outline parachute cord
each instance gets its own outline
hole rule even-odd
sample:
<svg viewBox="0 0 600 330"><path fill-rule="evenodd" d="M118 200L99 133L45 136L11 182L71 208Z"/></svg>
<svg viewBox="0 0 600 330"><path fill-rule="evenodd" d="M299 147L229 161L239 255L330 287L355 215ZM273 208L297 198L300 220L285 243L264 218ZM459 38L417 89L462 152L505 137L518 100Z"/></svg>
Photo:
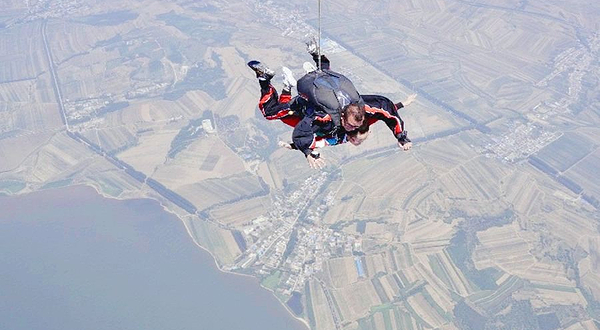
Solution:
<svg viewBox="0 0 600 330"><path fill-rule="evenodd" d="M318 60L318 70L321 71L321 0L318 0Z"/></svg>

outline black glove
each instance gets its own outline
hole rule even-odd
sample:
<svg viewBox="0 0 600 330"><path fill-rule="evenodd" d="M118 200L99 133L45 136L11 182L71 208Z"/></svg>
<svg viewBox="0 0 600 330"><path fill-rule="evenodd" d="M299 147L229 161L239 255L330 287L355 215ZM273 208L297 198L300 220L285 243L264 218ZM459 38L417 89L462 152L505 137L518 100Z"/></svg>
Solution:
<svg viewBox="0 0 600 330"><path fill-rule="evenodd" d="M407 136L407 131L405 130L403 131L397 135L398 142L403 145L411 141Z"/></svg>

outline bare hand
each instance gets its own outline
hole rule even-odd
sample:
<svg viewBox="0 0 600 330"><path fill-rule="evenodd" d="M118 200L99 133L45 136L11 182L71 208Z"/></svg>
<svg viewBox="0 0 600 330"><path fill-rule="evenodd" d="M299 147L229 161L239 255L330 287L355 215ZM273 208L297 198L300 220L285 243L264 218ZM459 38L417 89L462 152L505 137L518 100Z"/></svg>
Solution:
<svg viewBox="0 0 600 330"><path fill-rule="evenodd" d="M411 149L412 147L412 142L407 142L403 144L400 142L398 142L398 146L404 150L405 151L407 151Z"/></svg>
<svg viewBox="0 0 600 330"><path fill-rule="evenodd" d="M290 149L290 150L293 149L290 143L282 142L284 141L279 141L278 144L278 146L283 148Z"/></svg>
<svg viewBox="0 0 600 330"><path fill-rule="evenodd" d="M306 158L308 162L310 167L313 169L320 169L324 168L326 164L324 160L321 158L315 158L309 155Z"/></svg>
<svg viewBox="0 0 600 330"><path fill-rule="evenodd" d="M403 102L402 103L404 107L405 107L409 105L414 102L417 96L417 94L412 94L407 97L407 99Z"/></svg>

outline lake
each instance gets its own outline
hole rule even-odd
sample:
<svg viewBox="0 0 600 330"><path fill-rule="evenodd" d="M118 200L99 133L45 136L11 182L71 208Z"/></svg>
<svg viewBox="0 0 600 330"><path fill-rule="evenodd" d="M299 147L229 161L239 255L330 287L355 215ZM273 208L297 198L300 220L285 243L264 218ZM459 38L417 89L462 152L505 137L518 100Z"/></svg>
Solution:
<svg viewBox="0 0 600 330"><path fill-rule="evenodd" d="M216 267L213 258L194 244L180 221L174 216L164 211L156 201L145 199L123 201L104 198L88 187L78 186L44 191L13 197L0 197L0 317L3 329L89 330L110 329L176 329L229 330L236 329L279 330L283 329L306 330L304 325L292 317L270 292L259 287L257 279L220 272Z"/></svg>

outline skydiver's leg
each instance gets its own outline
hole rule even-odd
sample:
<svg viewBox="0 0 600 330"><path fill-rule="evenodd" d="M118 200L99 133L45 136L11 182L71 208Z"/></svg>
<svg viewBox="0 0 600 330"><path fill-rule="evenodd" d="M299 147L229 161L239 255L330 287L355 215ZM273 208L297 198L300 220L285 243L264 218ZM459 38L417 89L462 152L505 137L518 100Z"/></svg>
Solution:
<svg viewBox="0 0 600 330"><path fill-rule="evenodd" d="M277 92L273 86L269 84L266 89L261 87L261 98L258 105L264 117L268 120L280 119L284 123L295 128L296 124L302 119L295 112L291 111L290 104L292 97L289 91L284 90L279 98Z"/></svg>
<svg viewBox="0 0 600 330"><path fill-rule="evenodd" d="M282 66L283 85L284 85L282 93L289 93L291 96L291 89L297 85L297 82L293 74L293 73L288 67Z"/></svg>
<svg viewBox="0 0 600 330"><path fill-rule="evenodd" d="M328 58L324 55L321 55L321 69L325 70L329 70L330 68L330 62ZM319 58L318 54L311 54L313 58L313 60L316 64L317 68L319 67Z"/></svg>
<svg viewBox="0 0 600 330"><path fill-rule="evenodd" d="M277 100L277 94L270 82L274 75L273 71L260 62L255 60L248 62L247 64L255 73L260 85L261 89L261 102L259 103L259 107L274 95L274 99Z"/></svg>
<svg viewBox="0 0 600 330"><path fill-rule="evenodd" d="M280 118L271 118L282 110L289 107L287 103L288 102L280 103L280 98L277 92L273 86L269 83L266 87L261 85L261 97L258 106L262 113L265 118L271 120ZM291 96L282 95L283 100Z"/></svg>
<svg viewBox="0 0 600 330"><path fill-rule="evenodd" d="M280 102L278 94L274 87L272 86L271 81L274 75L274 72L259 61L255 60L248 62L248 66L256 73L261 91L261 97L258 106L265 118L269 120L276 119L281 119L276 115L286 108L289 108L286 102ZM284 100L290 96L282 96Z"/></svg>
<svg viewBox="0 0 600 330"><path fill-rule="evenodd" d="M249 61L248 66L256 73L261 89L261 97L258 106L265 119L270 120L279 119L286 124L293 127L301 120L301 117L293 111L291 111L290 105L293 101L291 95L291 87L284 89L280 98L277 92L270 82L274 75L274 72L258 61ZM289 78L286 84L290 85L291 81ZM295 81L292 74L291 79Z"/></svg>
<svg viewBox="0 0 600 330"><path fill-rule="evenodd" d="M282 89L281 95L279 97L279 103L287 103L291 101L292 95L291 97L291 92L290 90Z"/></svg>
<svg viewBox="0 0 600 330"><path fill-rule="evenodd" d="M283 89L280 97L273 86L269 84L267 89L261 88L261 98L259 102L259 107L264 117L268 120L280 119L284 123L295 128L296 124L302 119L299 115L291 109L290 104L293 103L291 91Z"/></svg>
<svg viewBox="0 0 600 330"><path fill-rule="evenodd" d="M312 55L313 59L316 64L317 68L328 70L330 69L330 62L325 55L321 55L321 67L319 67L319 45L317 40L315 36L312 36L306 43L308 53Z"/></svg>
<svg viewBox="0 0 600 330"><path fill-rule="evenodd" d="M287 103L291 101L291 92L292 88L296 86L297 82L293 75L292 71L288 68L284 66L282 67L283 75L282 73L283 79L283 84L284 86L282 90L281 95L279 98L279 103Z"/></svg>
<svg viewBox="0 0 600 330"><path fill-rule="evenodd" d="M278 115L282 122L288 125L294 127L301 120L301 116L296 113L297 112L292 111L292 107L297 108L292 105L293 102L291 92L292 88L296 86L297 82L293 75L293 73L288 67L282 66L283 76L283 87L279 101L280 104L288 104L288 107L284 109L276 109L280 112ZM283 112L287 111L287 113Z"/></svg>

